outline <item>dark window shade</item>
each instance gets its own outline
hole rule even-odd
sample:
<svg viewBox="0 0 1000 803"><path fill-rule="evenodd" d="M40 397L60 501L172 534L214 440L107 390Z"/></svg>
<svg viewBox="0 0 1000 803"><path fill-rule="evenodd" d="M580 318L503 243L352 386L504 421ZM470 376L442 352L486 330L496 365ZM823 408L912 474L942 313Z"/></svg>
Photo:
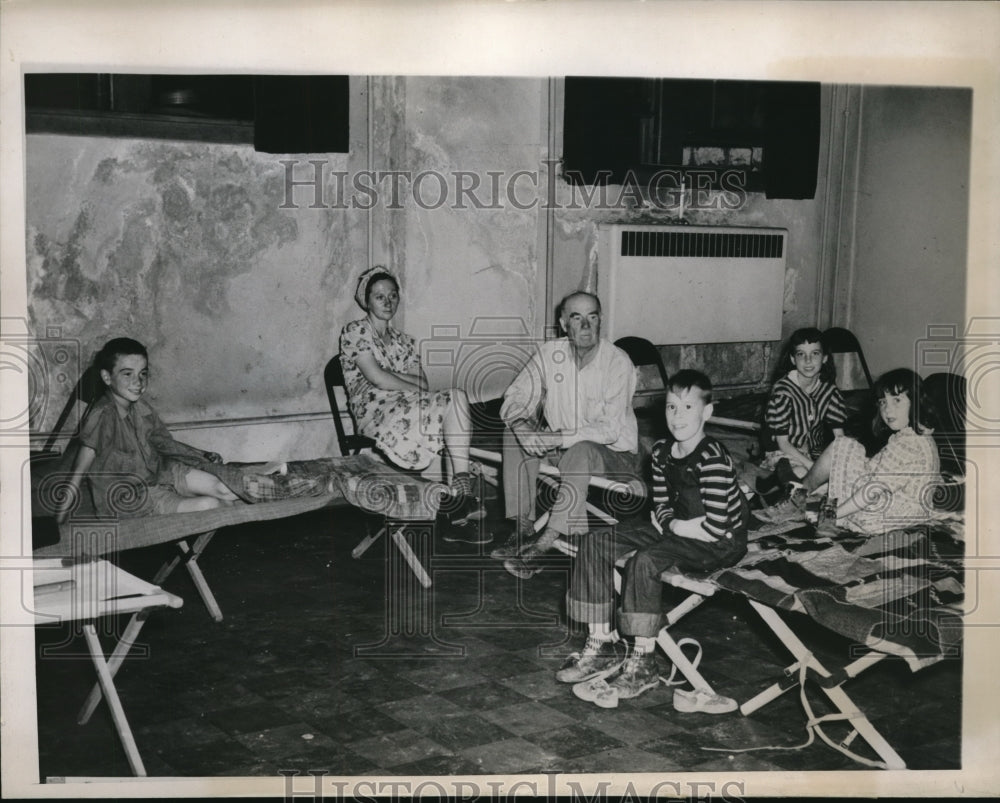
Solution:
<svg viewBox="0 0 1000 803"><path fill-rule="evenodd" d="M819 147L820 91L819 83L675 79L568 77L565 82L563 172L567 182L583 184L621 183L630 173L641 182L659 170L700 170L702 165L685 163L685 154L703 148L763 150L763 164L747 171L747 189L765 192L768 198L812 198L815 194Z"/></svg>
<svg viewBox="0 0 1000 803"><path fill-rule="evenodd" d="M347 76L269 76L235 75L26 73L25 78L26 132L118 137L130 137L253 144L257 150L270 153L314 153L347 152L349 147L349 88Z"/></svg>
<svg viewBox="0 0 1000 803"><path fill-rule="evenodd" d="M347 152L349 148L349 131L348 122L349 100L348 78L344 76L256 76L254 83L255 105L254 146L257 151L271 153L310 153Z"/></svg>

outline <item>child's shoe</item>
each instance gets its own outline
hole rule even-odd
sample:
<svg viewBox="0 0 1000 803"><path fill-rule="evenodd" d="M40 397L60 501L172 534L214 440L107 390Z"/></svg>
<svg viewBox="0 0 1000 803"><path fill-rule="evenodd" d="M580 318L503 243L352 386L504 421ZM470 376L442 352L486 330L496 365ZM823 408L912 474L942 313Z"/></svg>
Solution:
<svg viewBox="0 0 1000 803"><path fill-rule="evenodd" d="M688 691L680 689L675 689L673 699L673 704L676 711L683 713L701 712L712 714L720 714L732 712L738 708L736 701L731 698L725 697L706 690L698 690Z"/></svg>
<svg viewBox="0 0 1000 803"><path fill-rule="evenodd" d="M593 703L600 708L617 708L619 699L617 689L611 685L603 678L597 678L588 681L577 683L573 686L573 694L580 699Z"/></svg>
<svg viewBox="0 0 1000 803"><path fill-rule="evenodd" d="M627 659L620 674L609 684L617 693L618 699L631 699L659 685L659 676L656 666L655 653L651 651L642 653L633 652Z"/></svg>
<svg viewBox="0 0 1000 803"><path fill-rule="evenodd" d="M806 500L809 493L801 486L793 489L786 500L761 510L752 511L752 516L765 523L779 523L795 521L806 521Z"/></svg>
<svg viewBox="0 0 1000 803"><path fill-rule="evenodd" d="M604 678L618 670L626 660L626 645L620 640L606 640L598 642L588 638L584 651L571 653L556 674L556 681L576 684L599 678Z"/></svg>

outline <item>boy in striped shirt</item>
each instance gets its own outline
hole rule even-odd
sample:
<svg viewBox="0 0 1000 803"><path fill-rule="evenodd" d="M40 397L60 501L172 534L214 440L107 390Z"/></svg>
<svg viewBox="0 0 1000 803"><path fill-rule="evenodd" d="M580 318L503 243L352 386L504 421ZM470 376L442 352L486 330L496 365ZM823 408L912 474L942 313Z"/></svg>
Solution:
<svg viewBox="0 0 1000 803"><path fill-rule="evenodd" d="M653 530L593 533L582 542L574 567L567 608L572 618L588 623L589 635L583 653L575 653L557 674L559 681L581 683L574 691L585 699L591 690L605 700L609 690L582 681L609 677L621 666L621 672L608 684L612 697L625 700L657 686L658 674L654 661L655 638L663 622L660 574L668 568L706 572L734 564L745 554L749 507L738 483L735 465L725 446L703 432L712 411L710 379L699 371L683 370L670 379L666 401L666 421L671 437L657 442L653 449ZM611 624L614 611L613 571L616 559L633 550L637 550L624 566L618 619L621 632L634 638L634 648L624 661L618 646L619 636Z"/></svg>

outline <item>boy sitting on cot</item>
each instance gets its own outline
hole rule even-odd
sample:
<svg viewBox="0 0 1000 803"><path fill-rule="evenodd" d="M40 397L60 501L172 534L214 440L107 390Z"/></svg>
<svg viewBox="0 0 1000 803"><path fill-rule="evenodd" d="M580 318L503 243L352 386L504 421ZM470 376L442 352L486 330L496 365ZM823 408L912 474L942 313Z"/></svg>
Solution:
<svg viewBox="0 0 1000 803"><path fill-rule="evenodd" d="M634 698L659 684L654 652L663 617L660 574L668 568L706 572L735 564L746 552L749 507L738 483L735 465L725 446L703 432L712 411L710 379L696 370L681 370L669 380L666 399L666 421L670 436L653 446L653 530L593 533L582 542L573 570L568 601L569 616L588 625L588 636L583 652L572 654L556 676L559 681L577 684L573 693L602 707L615 707L618 699ZM676 691L674 703L677 710L722 713L733 710L733 701L700 691ZM612 625L615 601L614 568L617 559L633 550L637 550L624 566L618 620L621 633L635 639L630 653Z"/></svg>
<svg viewBox="0 0 1000 803"><path fill-rule="evenodd" d="M97 514L102 516L132 518L150 515L207 510L231 503L239 498L220 479L205 471L186 465L184 461L221 463L223 459L217 454L200 450L175 440L147 401L142 398L148 384L148 354L143 344L128 338L117 338L108 342L95 357L94 362L106 390L89 408L81 426L79 445L70 480L71 492L64 494L56 518L60 523L64 521L78 496L82 477L89 472Z"/></svg>

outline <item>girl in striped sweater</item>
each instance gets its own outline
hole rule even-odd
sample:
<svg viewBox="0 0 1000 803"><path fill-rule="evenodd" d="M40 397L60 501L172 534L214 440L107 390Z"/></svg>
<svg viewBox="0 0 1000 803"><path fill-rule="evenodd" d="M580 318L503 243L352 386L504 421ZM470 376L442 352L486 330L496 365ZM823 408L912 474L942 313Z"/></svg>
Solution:
<svg viewBox="0 0 1000 803"><path fill-rule="evenodd" d="M786 480L794 479L786 474L789 468L795 478L803 478L827 444L825 426L832 428L834 436L842 435L847 412L843 397L833 381L833 366L823 348L820 330L806 327L793 333L787 347L788 361L786 374L774 384L765 413L765 424L772 440L762 467L779 470L779 477ZM782 472L782 461L788 461Z"/></svg>

